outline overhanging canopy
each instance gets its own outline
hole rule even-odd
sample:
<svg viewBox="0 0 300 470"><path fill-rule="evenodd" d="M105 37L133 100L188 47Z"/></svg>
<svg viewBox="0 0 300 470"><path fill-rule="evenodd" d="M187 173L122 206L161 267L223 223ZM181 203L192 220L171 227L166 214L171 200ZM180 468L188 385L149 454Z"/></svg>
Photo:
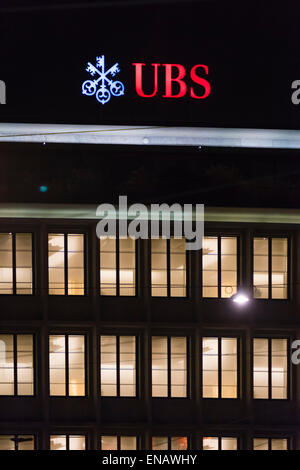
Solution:
<svg viewBox="0 0 300 470"><path fill-rule="evenodd" d="M149 145L160 146L198 146L260 148L289 149L300 149L300 130L241 129L235 128L207 128L185 127L139 126L93 125L42 124L0 123L0 142L28 142L75 144Z"/></svg>

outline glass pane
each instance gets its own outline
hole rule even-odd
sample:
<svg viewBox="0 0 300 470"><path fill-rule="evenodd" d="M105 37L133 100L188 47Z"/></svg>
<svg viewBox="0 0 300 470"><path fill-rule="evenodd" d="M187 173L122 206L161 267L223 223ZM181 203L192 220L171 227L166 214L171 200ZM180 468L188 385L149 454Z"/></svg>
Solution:
<svg viewBox="0 0 300 470"><path fill-rule="evenodd" d="M221 440L221 450L237 450L237 438L226 438L222 437Z"/></svg>
<svg viewBox="0 0 300 470"><path fill-rule="evenodd" d="M237 292L237 237L222 237L221 240L221 297L230 297Z"/></svg>
<svg viewBox="0 0 300 470"><path fill-rule="evenodd" d="M17 233L16 236L16 294L32 294L32 234L21 233Z"/></svg>
<svg viewBox="0 0 300 470"><path fill-rule="evenodd" d="M136 338L133 336L120 336L120 396L136 396Z"/></svg>
<svg viewBox="0 0 300 470"><path fill-rule="evenodd" d="M66 359L65 354L65 335L50 335L49 340L49 358L50 380L50 395L66 395L66 378L65 363Z"/></svg>
<svg viewBox="0 0 300 470"><path fill-rule="evenodd" d="M13 273L12 264L13 260L12 253L12 233L0 233L0 294L13 294Z"/></svg>
<svg viewBox="0 0 300 470"><path fill-rule="evenodd" d="M186 254L185 239L178 239L170 238L170 278L171 286L170 290L171 296L184 297L186 296Z"/></svg>
<svg viewBox="0 0 300 470"><path fill-rule="evenodd" d="M171 437L171 450L187 450L188 448L188 441L187 437Z"/></svg>
<svg viewBox="0 0 300 470"><path fill-rule="evenodd" d="M269 448L268 439L262 438L254 438L253 441L253 450L269 450Z"/></svg>
<svg viewBox="0 0 300 470"><path fill-rule="evenodd" d="M101 436L101 450L118 450L117 441L117 436Z"/></svg>
<svg viewBox="0 0 300 470"><path fill-rule="evenodd" d="M48 234L48 266L49 288L49 295L65 295L65 277L64 270L65 266L64 259L64 235L60 234Z"/></svg>
<svg viewBox="0 0 300 470"><path fill-rule="evenodd" d="M0 395L14 395L14 356L13 335L0 335Z"/></svg>
<svg viewBox="0 0 300 470"><path fill-rule="evenodd" d="M167 337L152 337L152 397L168 397L168 369L167 346Z"/></svg>
<svg viewBox="0 0 300 470"><path fill-rule="evenodd" d="M254 267L253 278L254 298L268 298L269 274L269 259L268 242L268 238L263 238L254 238L253 243L254 257L253 261Z"/></svg>
<svg viewBox="0 0 300 470"><path fill-rule="evenodd" d="M272 238L272 298L281 299L286 299L288 294L288 261L287 254L288 240L285 238Z"/></svg>
<svg viewBox="0 0 300 470"><path fill-rule="evenodd" d="M101 394L103 396L117 396L117 374L116 351L116 336L101 336Z"/></svg>
<svg viewBox="0 0 300 470"><path fill-rule="evenodd" d="M11 450L11 451L15 450L15 445L14 441L15 437L14 435L0 435L0 451L5 450Z"/></svg>
<svg viewBox="0 0 300 470"><path fill-rule="evenodd" d="M121 436L120 439L120 450L136 450L137 448L137 441L136 436Z"/></svg>
<svg viewBox="0 0 300 470"><path fill-rule="evenodd" d="M116 295L116 238L100 238L100 295Z"/></svg>
<svg viewBox="0 0 300 470"><path fill-rule="evenodd" d="M34 395L34 381L33 358L33 335L17 335L17 385L18 395Z"/></svg>
<svg viewBox="0 0 300 470"><path fill-rule="evenodd" d="M67 443L66 445L67 440L67 436L65 435L53 435L51 436L50 437L50 450L67 450Z"/></svg>
<svg viewBox="0 0 300 470"><path fill-rule="evenodd" d="M120 280L120 295L129 296L135 295L136 271L136 266L135 268L136 261L136 257L135 248L136 244L135 240L129 238L124 239L119 239L119 260L120 270L119 274Z"/></svg>
<svg viewBox="0 0 300 470"><path fill-rule="evenodd" d="M219 450L219 441L218 437L203 437L203 450Z"/></svg>
<svg viewBox="0 0 300 470"><path fill-rule="evenodd" d="M272 339L272 368L271 372L272 380L272 399L287 399L287 339Z"/></svg>
<svg viewBox="0 0 300 470"><path fill-rule="evenodd" d="M84 295L84 234L68 234L68 295Z"/></svg>
<svg viewBox="0 0 300 470"><path fill-rule="evenodd" d="M221 342L222 352L221 365L222 363L222 398L237 398L237 338L222 338Z"/></svg>
<svg viewBox="0 0 300 470"><path fill-rule="evenodd" d="M186 337L172 337L171 340L171 397L187 397L187 341Z"/></svg>
<svg viewBox="0 0 300 470"><path fill-rule="evenodd" d="M85 396L85 339L84 335L70 335L68 338L68 344L69 352L68 356L69 364L69 396Z"/></svg>
<svg viewBox="0 0 300 470"><path fill-rule="evenodd" d="M254 388L253 393L254 398L261 399L265 399L269 398L268 386L269 380L268 373L269 369L268 364L268 340L263 338L255 338L253 342L253 349L254 353L253 362L253 384Z"/></svg>
<svg viewBox="0 0 300 470"><path fill-rule="evenodd" d="M167 296L167 243L165 239L151 239L151 278L152 292L152 296Z"/></svg>
<svg viewBox="0 0 300 470"><path fill-rule="evenodd" d="M168 437L152 437L152 450L168 450Z"/></svg>
<svg viewBox="0 0 300 470"><path fill-rule="evenodd" d="M32 435L21 435L17 436L18 440L19 440L18 445L18 449L21 450L34 450L34 436Z"/></svg>
<svg viewBox="0 0 300 470"><path fill-rule="evenodd" d="M203 391L203 398L218 398L219 394L218 387L218 338L203 338L202 343L202 369Z"/></svg>
<svg viewBox="0 0 300 470"><path fill-rule="evenodd" d="M202 293L203 297L218 297L218 237L203 237L202 258Z"/></svg>
<svg viewBox="0 0 300 470"><path fill-rule="evenodd" d="M86 448L86 437L83 435L70 435L69 438L69 450L85 450Z"/></svg>
<svg viewBox="0 0 300 470"><path fill-rule="evenodd" d="M288 443L287 439L283 439L275 438L276 439L271 439L271 450L288 450Z"/></svg>

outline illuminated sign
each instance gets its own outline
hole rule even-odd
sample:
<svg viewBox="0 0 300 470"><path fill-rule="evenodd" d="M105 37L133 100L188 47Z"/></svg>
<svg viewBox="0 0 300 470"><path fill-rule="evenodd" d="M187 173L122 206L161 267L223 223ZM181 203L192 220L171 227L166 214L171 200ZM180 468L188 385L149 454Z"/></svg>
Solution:
<svg viewBox="0 0 300 470"><path fill-rule="evenodd" d="M86 70L92 76L98 76L98 78L91 80L86 80L82 85L82 93L88 96L92 96L96 93L96 99L103 105L111 99L111 95L118 97L124 95L124 86L122 82L118 81L114 81L109 77L113 77L121 71L117 62L105 72L105 57L106 56L102 55L96 58L96 66L92 65L89 61Z"/></svg>
<svg viewBox="0 0 300 470"><path fill-rule="evenodd" d="M211 86L207 79L200 76L199 72L207 76L209 72L208 65L198 64L193 66L188 74L185 67L181 64L165 63L161 64L157 63L152 63L153 73L153 92L146 94L143 90L143 69L146 64L141 62L135 62L131 64L135 70L135 90L138 96L145 98L151 98L157 95L159 84L159 68L164 66L164 93L161 98L180 98L188 96L194 99L204 99L208 97L211 91ZM82 94L89 96L96 95L96 99L103 105L109 101L112 95L118 97L124 95L124 84L120 81L114 81L110 78L120 72L119 64L115 63L112 67L105 71L105 55L96 57L96 67L90 62L87 63L86 71L93 77L96 76L95 80L87 80L82 83ZM187 78L192 81L193 86L188 87L186 82ZM174 84L178 88L174 92ZM195 89L195 85L198 85L198 90Z"/></svg>

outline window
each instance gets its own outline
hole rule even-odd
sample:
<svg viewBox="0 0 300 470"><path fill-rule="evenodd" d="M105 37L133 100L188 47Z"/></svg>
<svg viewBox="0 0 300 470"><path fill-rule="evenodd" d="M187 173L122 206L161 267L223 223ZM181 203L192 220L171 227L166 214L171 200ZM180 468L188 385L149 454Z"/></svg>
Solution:
<svg viewBox="0 0 300 470"><path fill-rule="evenodd" d="M203 369L202 373L203 385L203 398L238 398L239 391L238 388L238 370L239 342L237 338L205 337L207 338L203 338L202 347L202 353Z"/></svg>
<svg viewBox="0 0 300 470"><path fill-rule="evenodd" d="M186 253L186 244L185 239L178 239L173 238L169 239L151 239L151 276L152 296L157 296L186 297L187 293L186 282L186 262L187 258Z"/></svg>
<svg viewBox="0 0 300 470"><path fill-rule="evenodd" d="M1 334L0 337L0 395L34 395L34 358L33 347L34 349L33 335L27 334L17 335L9 334L5 335Z"/></svg>
<svg viewBox="0 0 300 470"><path fill-rule="evenodd" d="M100 295L123 296L136 296L136 240L129 238L100 238Z"/></svg>
<svg viewBox="0 0 300 470"><path fill-rule="evenodd" d="M253 241L253 280L254 298L271 299L288 299L288 238L255 237Z"/></svg>
<svg viewBox="0 0 300 470"><path fill-rule="evenodd" d="M288 363L287 359L288 341L287 339L264 338L254 338L253 343L253 397L257 399L287 399L288 390L287 389Z"/></svg>
<svg viewBox="0 0 300 470"><path fill-rule="evenodd" d="M85 450L86 448L86 436L84 435L51 435L50 438L50 450Z"/></svg>
<svg viewBox="0 0 300 470"><path fill-rule="evenodd" d="M100 444L101 450L137 450L137 437L135 436L101 436L101 439Z"/></svg>
<svg viewBox="0 0 300 470"><path fill-rule="evenodd" d="M101 396L136 396L136 336L112 336L104 335L100 337L101 376Z"/></svg>
<svg viewBox="0 0 300 470"><path fill-rule="evenodd" d="M85 238L83 234L48 234L48 266L49 288L49 295L85 295L85 283L84 252Z"/></svg>
<svg viewBox="0 0 300 470"><path fill-rule="evenodd" d="M50 395L63 396L83 396L86 394L85 377L85 335L50 335L49 340L49 344L50 388Z"/></svg>
<svg viewBox="0 0 300 470"><path fill-rule="evenodd" d="M203 450L237 450L238 448L238 439L233 437L203 437Z"/></svg>
<svg viewBox="0 0 300 470"><path fill-rule="evenodd" d="M238 246L238 238L230 236L208 236L203 237L202 258L202 293L203 297L222 298L229 298L237 292L238 282L238 258L237 254Z"/></svg>
<svg viewBox="0 0 300 470"><path fill-rule="evenodd" d="M32 233L0 233L0 294L33 294L33 280L32 237Z"/></svg>
<svg viewBox="0 0 300 470"><path fill-rule="evenodd" d="M188 450L189 445L188 444L188 437L184 436L186 437L152 437L152 450Z"/></svg>
<svg viewBox="0 0 300 470"><path fill-rule="evenodd" d="M253 441L253 450L288 450L288 443L289 445L288 439L284 438L254 438Z"/></svg>
<svg viewBox="0 0 300 470"><path fill-rule="evenodd" d="M187 386L187 359L188 341L186 337L164 337L154 336L152 339L152 397L187 397L188 393Z"/></svg>
<svg viewBox="0 0 300 470"><path fill-rule="evenodd" d="M35 440L33 435L0 435L0 451L7 450L34 450L35 448Z"/></svg>

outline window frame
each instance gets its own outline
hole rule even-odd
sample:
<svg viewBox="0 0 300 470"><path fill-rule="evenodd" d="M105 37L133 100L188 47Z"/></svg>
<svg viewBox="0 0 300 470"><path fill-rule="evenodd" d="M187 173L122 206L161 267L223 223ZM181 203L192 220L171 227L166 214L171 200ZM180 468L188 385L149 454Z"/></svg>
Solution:
<svg viewBox="0 0 300 470"><path fill-rule="evenodd" d="M156 334L150 334L149 339L151 353L150 354L151 359L150 370L150 387L151 399L177 399L184 400L191 399L191 360L192 356L191 349L192 345L191 336L187 334L182 335L161 333L163 334L154 333ZM186 397L177 397L171 396L171 389L172 385L171 380L171 338L178 338L176 337L186 338L186 365L187 363L186 372ZM153 356L152 347L152 337L167 337L167 375L168 379L167 390L168 393L167 396L153 396L152 381L152 360ZM159 437L158 435L154 437Z"/></svg>
<svg viewBox="0 0 300 470"><path fill-rule="evenodd" d="M33 438L33 443L34 451L38 450L37 445L37 437L35 432L34 434L34 432L30 434L25 431L25 433L21 433L23 432L21 431L17 433L11 432L8 431L7 433L3 434L1 430L0 438L2 436L14 436L15 440L18 436L32 436ZM16 447L18 446L17 442L14 442L15 445L15 449L12 451L19 451L18 447L17 449Z"/></svg>
<svg viewBox="0 0 300 470"><path fill-rule="evenodd" d="M98 442L98 448L101 452L102 451L101 442L101 438L106 436L109 437L116 437L117 439L117 450L115 451L110 451L112 452L116 452L120 451L121 437L135 437L136 439L136 450L132 450L127 452L134 452L138 450L141 450L141 436L136 434L128 433L124 430L124 434L117 433L119 434L112 433L108 433L106 430L104 433L100 433L99 435ZM104 452L110 452L105 450L104 450Z"/></svg>
<svg viewBox="0 0 300 470"><path fill-rule="evenodd" d="M241 450L241 440L240 436L232 435L222 435L214 433L208 433L206 434L201 436L201 449L202 451L206 450L203 448L203 439L209 437L218 439L218 451L222 451L222 439L236 439L237 443L237 446L236 451Z"/></svg>
<svg viewBox="0 0 300 470"><path fill-rule="evenodd" d="M119 226L117 226L117 233L116 237L111 237L116 240L116 286L116 294L111 294L107 295L101 294L101 257L100 238L97 237L97 249L96 247L97 259L96 263L97 275L96 279L97 283L97 295L104 299L104 297L111 298L136 298L138 295L139 268L139 255L138 250L139 246L138 243L138 239L135 239L135 280L134 295L120 295L120 252L119 245L120 247L119 239L120 241L119 232Z"/></svg>
<svg viewBox="0 0 300 470"><path fill-rule="evenodd" d="M5 231L1 230L0 234L7 234L7 233L12 235L12 286L13 292L10 294L0 294L0 298L3 296L17 296L15 297L23 296L27 297L35 295L36 287L36 275L35 254L35 250L36 242L35 237L36 233L32 230L27 231L16 228L15 230L8 229ZM16 267L16 234L31 234L31 258L32 280L32 292L27 294L17 294Z"/></svg>
<svg viewBox="0 0 300 470"><path fill-rule="evenodd" d="M67 433L59 432L55 432L51 433L51 431L48 436L48 449L52 451L51 446L51 437L54 436L65 436L66 438L66 447L65 451L69 451L70 450L69 447L70 444L69 439L70 436L78 436L82 437L82 435L85 439L85 451L89 450L88 447L88 437L87 433L83 432L79 434L80 430L79 432L75 431L77 432L65 432Z"/></svg>
<svg viewBox="0 0 300 470"><path fill-rule="evenodd" d="M47 255L47 295L51 297L68 297L73 298L88 297L88 235L86 228L82 230L78 229L72 229L70 226L70 229L57 229L52 230L51 227L48 227L46 237L47 235L47 247L46 251ZM83 235L83 268L84 280L83 284L84 286L84 294L68 294L68 235ZM49 273L49 235L64 235L64 294L50 294Z"/></svg>
<svg viewBox="0 0 300 470"><path fill-rule="evenodd" d="M221 238L236 238L237 242L237 251L236 255L237 259L236 269L237 275L237 293L241 286L241 252L242 234L234 232L235 233L229 232L230 233L215 231L209 231L204 233L203 237L213 237L217 238L218 254L218 266L217 270L218 276L218 295L215 297L209 297L203 296L203 247L201 247L199 265L200 265L201 299L204 300L218 300L216 299L224 300L232 298L230 297L221 297L222 288L221 281L222 277L221 260L222 251L221 250Z"/></svg>
<svg viewBox="0 0 300 470"><path fill-rule="evenodd" d="M250 450L254 451L254 439L264 439L268 441L268 450L266 451L272 451L272 442L270 442L274 439L286 439L287 441L287 449L285 450L292 450L292 441L291 436L283 435L281 436L275 435L267 437L266 436L265 434L258 433L252 436L252 449Z"/></svg>
<svg viewBox="0 0 300 470"><path fill-rule="evenodd" d="M140 341L140 334L136 332L132 334L124 331L122 334L116 334L113 332L98 333L97 338L97 355L98 359L97 363L98 375L98 391L97 395L102 399L116 399L120 398L131 399L140 399L140 373L139 369L140 361L141 348ZM135 337L135 357L136 375L136 379L135 396L120 395L120 336L131 336ZM101 387L102 383L101 378L101 336L112 336L116 337L116 391L117 391L116 395L101 395Z"/></svg>
<svg viewBox="0 0 300 470"><path fill-rule="evenodd" d="M175 435L170 435L169 433L165 433L165 435L153 435L152 433L151 438L151 450L153 450L155 452L165 452L167 451L159 450L154 450L153 447L153 438L155 438L164 437L168 439L168 451L172 450L171 447L172 438L176 438L185 437L187 438L187 449L185 450L190 450L191 448L191 435L189 434L183 436L179 433ZM176 452L182 452L178 450L177 450Z"/></svg>
<svg viewBox="0 0 300 470"><path fill-rule="evenodd" d="M48 395L49 399L53 398L57 398L82 399L89 397L89 386L88 355L89 353L88 348L89 344L88 339L88 332L75 332L71 331L67 333L59 331L54 332L51 330L47 335L48 340L48 344L47 348L48 352L47 362L48 366ZM84 344L85 352L84 350L85 386L85 391L84 395L69 395L69 364L68 353L69 355L68 338L70 336L84 336ZM54 395L50 394L50 336L65 336L65 382L66 386L64 395Z"/></svg>
<svg viewBox="0 0 300 470"><path fill-rule="evenodd" d="M171 293L171 248L170 250L171 241L170 243L171 238L177 239L173 235L169 238L165 238L161 236L157 238L149 238L148 243L148 253L149 275L149 294L151 299L165 299L167 298L179 300L180 299L186 299L190 298L189 291L190 293L190 260L189 251L185 248L185 263L186 261L185 270L186 275L185 296L172 296ZM167 284L167 294L163 296L153 296L152 293L152 239L161 239L166 241L166 262ZM187 240L184 236L178 239L183 239Z"/></svg>
<svg viewBox="0 0 300 470"><path fill-rule="evenodd" d="M292 235L288 233L255 232L252 235L250 245L250 264L251 268L250 279L250 286L252 293L253 300L258 301L267 301L286 302L291 300L291 284L292 262L291 250L292 244ZM287 298L273 298L272 295L272 238L278 238L287 239ZM254 294L254 238L266 238L268 241L268 298L263 298L255 297Z"/></svg>
<svg viewBox="0 0 300 470"><path fill-rule="evenodd" d="M292 340L290 336L286 336L280 335L279 336L273 335L265 336L267 335L253 335L251 338L251 348L250 353L251 379L250 383L251 389L251 399L256 402L256 401L285 402L292 401L291 393L292 389L291 384L292 375L291 372L292 370L289 358L289 353L291 350L291 346ZM272 339L283 339L287 340L287 386L286 393L287 397L282 399L278 398L272 398ZM255 398L254 395L254 339L264 339L268 340L268 398Z"/></svg>
<svg viewBox="0 0 300 470"><path fill-rule="evenodd" d="M36 332L28 332L26 331L19 333L20 332L2 331L1 330L0 335L9 335L13 336L13 357L14 365L13 363L14 373L14 394L10 395L0 395L0 399L3 398L19 397L23 399L32 398L37 397L37 337ZM17 359L17 336L23 336L25 335L32 336L33 350L32 354L33 358L33 395L21 395L17 393L18 386Z"/></svg>
<svg viewBox="0 0 300 470"><path fill-rule="evenodd" d="M242 400L242 369L243 371L242 362L242 346L243 336L240 334L236 335L236 333L232 334L228 333L224 334L217 332L214 335L212 331L207 334L206 335L204 331L203 334L200 338L200 346L201 350L200 357L201 358L200 363L201 389L201 400ZM204 397L203 394L203 338L218 338L218 397ZM221 397L222 391L222 339L236 339L237 341L237 395L235 398L229 397Z"/></svg>

